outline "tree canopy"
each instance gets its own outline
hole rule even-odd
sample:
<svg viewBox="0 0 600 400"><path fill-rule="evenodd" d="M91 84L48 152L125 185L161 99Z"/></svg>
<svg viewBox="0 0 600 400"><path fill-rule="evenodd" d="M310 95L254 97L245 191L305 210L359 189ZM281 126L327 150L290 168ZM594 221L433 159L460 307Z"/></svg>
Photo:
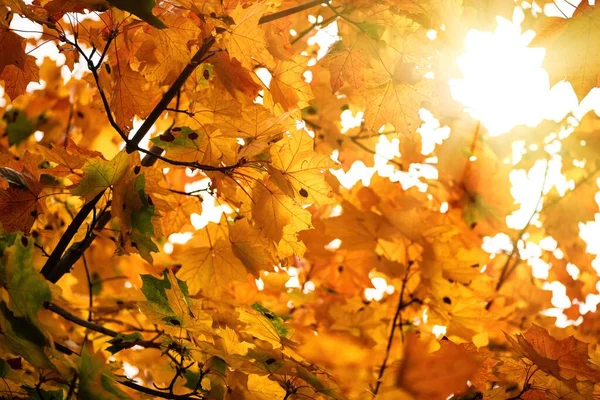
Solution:
<svg viewBox="0 0 600 400"><path fill-rule="evenodd" d="M565 112L534 126L518 125L498 136L452 96L450 81L462 78L459 60L471 30L491 31L517 14L520 18L524 45L544 48L548 85L567 85L580 102L592 101L600 74L600 7L563 1L411 0L0 0L0 115L0 397L13 399L205 399L218 400L367 399L422 400L513 399L594 399L600 395L599 313L598 215L599 121L594 112ZM534 195L516 196L515 181L524 181Z"/></svg>

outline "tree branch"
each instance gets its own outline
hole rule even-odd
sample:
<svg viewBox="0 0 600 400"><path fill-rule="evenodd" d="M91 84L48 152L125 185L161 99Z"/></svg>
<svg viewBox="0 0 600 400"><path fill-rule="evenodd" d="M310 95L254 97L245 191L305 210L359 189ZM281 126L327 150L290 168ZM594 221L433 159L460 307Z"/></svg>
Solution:
<svg viewBox="0 0 600 400"><path fill-rule="evenodd" d="M538 213L538 209L543 199L544 189L546 183L549 167L549 161L546 162L546 167L540 191L540 194L535 207L533 211L525 225L518 234L516 238L513 242L513 247L511 253L502 267L499 279L495 289L498 292L519 263L518 250L518 243L526 232L530 225L534 217ZM489 311L495 299L493 299L487 303L485 309ZM511 262L516 255L517 257L511 267Z"/></svg>
<svg viewBox="0 0 600 400"><path fill-rule="evenodd" d="M97 235L93 231L97 229L100 230L110 221L112 215L110 211L106 210L100 214L100 215L94 226L82 241L74 243L64 254L60 260L49 274L47 279L55 284L64 274L69 273L74 264L83 256L85 252L91 245Z"/></svg>
<svg viewBox="0 0 600 400"><path fill-rule="evenodd" d="M355 137L349 136L348 138L355 144L363 150L374 155L374 156L378 156L384 158L389 162L397 166L400 170L404 171L404 167L402 163L398 162L393 159L388 159L385 157L376 152L376 151L369 148L360 142L359 141L360 137Z"/></svg>
<svg viewBox="0 0 600 400"><path fill-rule="evenodd" d="M264 16L260 18L258 24L263 24L274 21L299 12L312 8L321 4L326 4L328 1L320 0L314 0L307 3L303 4L284 10L268 15Z"/></svg>
<svg viewBox="0 0 600 400"><path fill-rule="evenodd" d="M43 307L54 313L75 324L110 337L117 337L120 333L84 319L74 315L60 306L50 302L45 302ZM144 340L139 340L130 344L131 346L138 345L142 347L160 349L162 344Z"/></svg>
<svg viewBox="0 0 600 400"><path fill-rule="evenodd" d="M65 251L71 241L78 231L80 227L105 193L106 189L100 192L91 200L82 207L73 219L51 254L48 258L41 271L41 274L47 279L54 283L56 283L64 273L58 276L58 266ZM63 269L66 264L63 264L62 267Z"/></svg>
<svg viewBox="0 0 600 400"><path fill-rule="evenodd" d="M132 138L127 141L126 152L131 153L137 150L140 142L145 136L174 98L197 67L201 64L202 60L206 55L215 42L215 37L211 35L205 39L203 44L179 75L174 82L148 116Z"/></svg>
<svg viewBox="0 0 600 400"><path fill-rule="evenodd" d="M126 380L128 381L116 381L121 385L125 386L137 391L160 398L164 399L179 400L204 399L205 397L200 395L196 392L188 393L190 394L180 395L166 393L139 385L132 381Z"/></svg>
<svg viewBox="0 0 600 400"><path fill-rule="evenodd" d="M110 124L124 141L127 141L127 136L115 120L112 113L108 99L101 85L98 70L101 66L103 61L112 42L118 33L118 31L112 31L106 42L105 47L101 55L98 63L95 66L92 61L92 56L88 57L79 45L76 40L74 42L66 39L63 35L63 40L74 47L84 59L87 63L88 68L92 74L100 95L108 120Z"/></svg>
<svg viewBox="0 0 600 400"><path fill-rule="evenodd" d="M401 313L403 309L416 302L420 303L419 299L414 298L404 304L404 295L407 282L409 277L410 269L413 264L409 263L403 281L398 303L394 317L386 348L385 356L380 369L377 381L373 394L376 396L381 385L383 376L386 369L394 338L396 328L398 325L398 320L401 320ZM404 334L401 328L402 338L404 342Z"/></svg>

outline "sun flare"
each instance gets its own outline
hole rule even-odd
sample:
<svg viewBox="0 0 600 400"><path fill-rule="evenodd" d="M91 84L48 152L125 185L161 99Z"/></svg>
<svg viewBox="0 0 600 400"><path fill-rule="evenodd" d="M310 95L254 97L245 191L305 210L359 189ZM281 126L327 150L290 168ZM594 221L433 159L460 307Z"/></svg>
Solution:
<svg viewBox="0 0 600 400"><path fill-rule="evenodd" d="M522 8L515 8L512 21L497 16L497 29L492 32L484 32L472 29L468 34L465 41L465 53L456 61L464 77L448 82L454 99L465 105L467 112L474 118L482 122L493 137L502 134L519 125L535 126L545 119L560 120L577 105L577 99L569 83L560 83L550 87L548 74L542 67L546 49L530 47L530 43L535 35L534 31L530 30L523 32L521 26L524 19L524 14Z"/></svg>

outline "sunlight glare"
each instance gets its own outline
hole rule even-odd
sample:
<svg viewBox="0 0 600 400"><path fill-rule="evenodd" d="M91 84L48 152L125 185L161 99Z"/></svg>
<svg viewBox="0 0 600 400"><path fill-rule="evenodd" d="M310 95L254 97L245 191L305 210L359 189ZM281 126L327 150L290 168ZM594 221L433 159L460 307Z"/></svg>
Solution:
<svg viewBox="0 0 600 400"><path fill-rule="evenodd" d="M507 132L517 125L537 126L544 119L560 120L578 104L570 84L562 82L550 87L548 73L541 67L545 54L545 49L528 47L535 35L533 30L522 32L521 25L524 19L523 9L516 7L511 21L497 16L497 26L495 32L469 31L465 43L466 52L458 58L457 63L463 75L463 79L452 79L449 83L453 98L466 106L465 111L488 128L491 136L497 136Z"/></svg>

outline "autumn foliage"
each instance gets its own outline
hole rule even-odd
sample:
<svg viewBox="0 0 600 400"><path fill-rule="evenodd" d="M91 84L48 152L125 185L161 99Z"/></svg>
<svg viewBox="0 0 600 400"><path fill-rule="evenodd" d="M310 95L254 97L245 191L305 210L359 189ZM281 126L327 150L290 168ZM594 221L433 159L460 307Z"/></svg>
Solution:
<svg viewBox="0 0 600 400"><path fill-rule="evenodd" d="M518 126L503 136L493 137L452 98L447 81L462 76L456 65L469 29L494 30L497 15L510 18L516 5L511 0L335 0L325 4L318 0L0 0L0 79L2 87L0 136L0 397L10 399L243 399L254 400L331 399L455 400L480 399L591 399L600 397L598 277L593 246L579 234L598 217L599 124L596 115L547 121L534 128ZM581 101L600 81L600 9L583 2L568 15L547 16L541 11L546 2L518 2L525 16L523 26L539 32L531 45L546 47L544 64L552 83L568 80ZM514 176L542 166L533 206L524 212L511 191ZM360 161L379 172L353 185L340 182ZM558 305L550 289L558 284L570 303ZM506 218L519 211L523 222L510 225ZM425 144L426 131L437 133L431 146ZM490 249L492 238L505 238L503 245ZM563 176L562 187L546 178ZM342 115L358 118L353 125L343 121ZM514 153L515 141L527 152ZM546 265L545 276L533 270Z"/></svg>

